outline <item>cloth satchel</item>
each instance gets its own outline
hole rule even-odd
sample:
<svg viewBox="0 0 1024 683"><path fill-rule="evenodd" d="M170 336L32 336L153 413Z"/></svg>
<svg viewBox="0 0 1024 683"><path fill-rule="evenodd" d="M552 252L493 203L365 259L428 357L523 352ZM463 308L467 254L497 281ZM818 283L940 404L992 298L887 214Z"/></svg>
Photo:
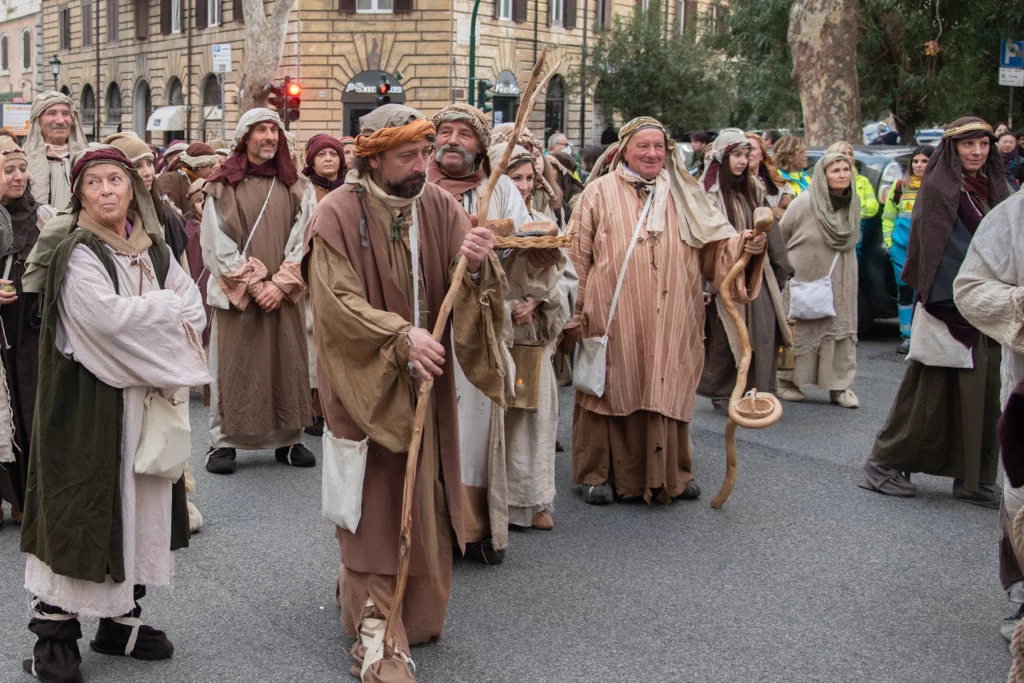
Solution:
<svg viewBox="0 0 1024 683"><path fill-rule="evenodd" d="M836 316L831 277L840 255L837 250L828 274L824 277L813 281L805 282L790 280L790 308L788 317L798 320L816 320Z"/></svg>
<svg viewBox="0 0 1024 683"><path fill-rule="evenodd" d="M575 390L600 398L604 395L607 372L607 348L609 339L607 333L610 329L620 294L629 260L652 205L654 194L653 189L649 194L630 241L618 278L611 304L606 328L606 334L600 337L583 338L577 349L573 374L573 385Z"/></svg>
<svg viewBox="0 0 1024 683"><path fill-rule="evenodd" d="M915 307L911 330L911 340L907 360L917 362L927 366L961 369L973 369L973 359L972 348L967 348L952 336L945 323L928 313L919 301Z"/></svg>
<svg viewBox="0 0 1024 683"><path fill-rule="evenodd" d="M363 484L368 453L368 437L360 441L338 438L325 426L322 439L323 455L322 494L322 516L337 526L355 533L360 522Z"/></svg>
<svg viewBox="0 0 1024 683"><path fill-rule="evenodd" d="M134 470L136 474L163 477L174 482L180 479L191 454L189 411L189 387L182 387L174 393L171 400L166 399L159 390L151 389L145 396L142 428L140 442L135 455Z"/></svg>

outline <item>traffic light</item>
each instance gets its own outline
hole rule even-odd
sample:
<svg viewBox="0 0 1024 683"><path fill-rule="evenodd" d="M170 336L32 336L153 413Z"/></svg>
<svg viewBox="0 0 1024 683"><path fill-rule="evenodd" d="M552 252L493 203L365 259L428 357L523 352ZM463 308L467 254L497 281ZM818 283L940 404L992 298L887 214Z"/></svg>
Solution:
<svg viewBox="0 0 1024 683"><path fill-rule="evenodd" d="M476 105L482 112L487 113L492 111L493 107L490 103L493 99L493 91L494 83L485 79L477 79L477 101Z"/></svg>
<svg viewBox="0 0 1024 683"><path fill-rule="evenodd" d="M387 76L382 74L376 89L376 107L391 103L391 99L389 94L391 90L391 86L387 80Z"/></svg>
<svg viewBox="0 0 1024 683"><path fill-rule="evenodd" d="M282 119L283 120L286 107L285 97L284 95L283 88L273 85L267 85L267 91L269 92L268 101L268 108L275 110Z"/></svg>
<svg viewBox="0 0 1024 683"><path fill-rule="evenodd" d="M284 87L286 102L286 113L284 119L286 123L297 121L300 117L300 111L302 99L302 87L299 81L286 77Z"/></svg>

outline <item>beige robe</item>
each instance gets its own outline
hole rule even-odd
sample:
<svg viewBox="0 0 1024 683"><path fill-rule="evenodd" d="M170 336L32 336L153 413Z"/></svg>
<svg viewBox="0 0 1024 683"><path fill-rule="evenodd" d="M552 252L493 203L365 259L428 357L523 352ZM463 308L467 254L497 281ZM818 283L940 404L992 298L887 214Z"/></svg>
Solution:
<svg viewBox="0 0 1024 683"><path fill-rule="evenodd" d="M856 250L851 248L841 254L831 277L836 316L812 321L797 321L794 343L795 359L795 370L778 372L779 379L799 386L816 385L825 390L841 391L853 387L856 371L858 273ZM813 194L805 193L793 200L780 223L782 234L786 241L796 281L807 282L826 277L836 252L826 244L823 231L812 207Z"/></svg>

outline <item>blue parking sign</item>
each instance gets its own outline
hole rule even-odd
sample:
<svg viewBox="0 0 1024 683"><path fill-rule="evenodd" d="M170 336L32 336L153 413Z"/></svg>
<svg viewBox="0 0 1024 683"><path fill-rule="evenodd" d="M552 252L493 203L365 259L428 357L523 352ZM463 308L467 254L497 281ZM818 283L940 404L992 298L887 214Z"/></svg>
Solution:
<svg viewBox="0 0 1024 683"><path fill-rule="evenodd" d="M1019 41L1001 40L1000 59L1000 67L1007 68L1024 69L1024 41Z"/></svg>

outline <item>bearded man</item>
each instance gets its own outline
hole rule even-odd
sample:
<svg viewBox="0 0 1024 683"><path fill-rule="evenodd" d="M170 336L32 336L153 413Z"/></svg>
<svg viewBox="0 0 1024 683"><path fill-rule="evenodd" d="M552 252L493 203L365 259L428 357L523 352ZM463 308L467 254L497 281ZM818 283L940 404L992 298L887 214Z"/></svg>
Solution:
<svg viewBox="0 0 1024 683"><path fill-rule="evenodd" d="M499 345L507 289L488 229L473 228L469 216L449 194L425 182L435 128L419 111L391 103L360 119L360 136L356 139L354 168L344 185L324 197L308 227L303 267L311 291L319 391L326 423L323 439L326 469L359 464L359 474L324 483L324 514L336 524L341 556L337 594L344 631L357 638L351 653L358 665L351 671L367 683L405 683L413 680L409 647L442 636L451 583L453 541L465 548L465 505L459 484L461 471L454 352L469 380L494 401L503 402L505 379ZM414 498L409 578L396 629L395 653L385 653L382 640L395 591L403 484L419 382L430 375L435 383L428 404ZM451 322L438 343L430 336L460 253L468 262L468 272L453 307Z"/></svg>
<svg viewBox="0 0 1024 683"><path fill-rule="evenodd" d="M75 105L70 98L56 91L42 93L34 102L30 114L30 128L24 147L28 162L28 169L32 182L33 197L39 203L48 205L60 211L67 207L72 195L70 176L72 155L85 148L86 140Z"/></svg>
<svg viewBox="0 0 1024 683"><path fill-rule="evenodd" d="M455 367L461 435L462 475L466 512L467 557L485 564L497 564L503 561L508 542L508 518L504 414L499 404L489 399L468 381L457 362ZM492 171L488 154L491 138L485 115L475 107L453 103L432 118L437 130L436 150L428 170L428 181L449 192L471 216L476 214L480 195ZM517 231L531 220L527 207L514 182L507 175L501 175L491 196L488 214L490 220L510 219ZM553 266L557 259L545 256L543 265ZM512 375L511 356L507 360L507 375ZM511 321L506 321L503 326L511 327Z"/></svg>
<svg viewBox="0 0 1024 683"><path fill-rule="evenodd" d="M221 159L212 146L206 143L197 142L191 144L183 151L177 154L169 164L167 171L156 179L157 195L183 213L188 207L188 189L197 178L209 178Z"/></svg>
<svg viewBox="0 0 1024 683"><path fill-rule="evenodd" d="M210 273L207 297L214 310L209 356L212 381L210 411L211 447L207 457L206 470L222 475L235 472L236 449L257 450L274 449L277 461L291 466L314 467L315 457L302 443L302 429L310 423L311 407L303 301L306 289L300 273L304 229L316 203L311 184L297 173L279 116L266 108L255 108L242 115L234 135L234 151L227 161L207 180L200 238L204 261Z"/></svg>
<svg viewBox="0 0 1024 683"><path fill-rule="evenodd" d="M579 277L575 316L564 332L571 340L608 336L606 380L602 397L576 391L573 433L574 481L582 485L584 501L594 504L612 503L614 489L621 498L643 497L648 504L653 496L665 504L678 497L694 499L701 493L692 475L692 456L688 430L704 359L703 344L704 314L703 279L714 283L717 292L726 273L745 251L756 256L737 279L732 294L738 304L747 304L757 296L762 276L766 238L747 230L737 235L725 216L712 206L696 181L685 171L684 161L666 128L652 117L635 118L620 130L619 152L604 176L600 165L581 196L570 225L578 237L568 251ZM610 313L615 298L619 301L611 322Z"/></svg>

